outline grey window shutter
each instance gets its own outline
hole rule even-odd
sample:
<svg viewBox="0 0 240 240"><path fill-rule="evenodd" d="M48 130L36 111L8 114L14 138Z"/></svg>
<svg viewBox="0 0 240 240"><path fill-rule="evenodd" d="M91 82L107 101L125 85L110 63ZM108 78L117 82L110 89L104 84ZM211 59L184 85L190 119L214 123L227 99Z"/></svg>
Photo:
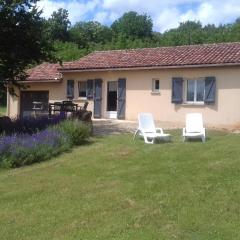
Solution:
<svg viewBox="0 0 240 240"><path fill-rule="evenodd" d="M74 98L74 80L67 80L67 98Z"/></svg>
<svg viewBox="0 0 240 240"><path fill-rule="evenodd" d="M183 101L183 78L179 78L181 77L177 78L173 78L172 81L172 103L181 104Z"/></svg>
<svg viewBox="0 0 240 240"><path fill-rule="evenodd" d="M87 86L86 95L87 99L93 99L93 80L87 80Z"/></svg>
<svg viewBox="0 0 240 240"><path fill-rule="evenodd" d="M102 101L102 79L95 79L94 83L95 85L94 102L94 118L101 118Z"/></svg>
<svg viewBox="0 0 240 240"><path fill-rule="evenodd" d="M210 77L206 77L205 80L205 97L204 102L207 104L211 104L215 103L216 87L216 81L215 77L211 76Z"/></svg>
<svg viewBox="0 0 240 240"><path fill-rule="evenodd" d="M118 102L117 115L118 119L125 119L126 100L126 79L123 78L118 80Z"/></svg>

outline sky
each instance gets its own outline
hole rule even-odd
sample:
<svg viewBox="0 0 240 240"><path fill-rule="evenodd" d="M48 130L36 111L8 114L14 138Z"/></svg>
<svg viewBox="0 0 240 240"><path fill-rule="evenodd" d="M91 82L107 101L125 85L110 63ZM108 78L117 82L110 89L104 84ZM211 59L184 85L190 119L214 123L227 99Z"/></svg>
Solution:
<svg viewBox="0 0 240 240"><path fill-rule="evenodd" d="M71 0L40 0L37 4L39 9L43 9L43 17L47 18L51 16L52 12L60 8L68 9L69 14L69 18L72 24L79 21L97 21L106 25L111 25L112 22L122 16L123 13L130 11L135 11L141 14L147 14L153 19L153 30L156 31L163 32L171 28L178 27L179 23L189 20L199 21L204 25L209 24L213 24L217 25L221 24L230 23L236 20L236 18L240 17L240 0Z"/></svg>

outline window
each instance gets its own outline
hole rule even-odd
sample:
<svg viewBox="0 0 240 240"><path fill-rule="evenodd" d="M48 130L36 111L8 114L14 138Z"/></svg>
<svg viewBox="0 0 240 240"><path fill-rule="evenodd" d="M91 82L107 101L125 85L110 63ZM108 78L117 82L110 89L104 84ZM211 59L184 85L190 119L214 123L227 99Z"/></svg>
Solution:
<svg viewBox="0 0 240 240"><path fill-rule="evenodd" d="M86 98L87 96L86 92L87 90L87 82L85 81L80 81L79 83L78 81L78 85L79 97L82 98Z"/></svg>
<svg viewBox="0 0 240 240"><path fill-rule="evenodd" d="M189 103L202 103L204 102L205 94L205 83L204 79L197 79L195 80L186 80L186 102Z"/></svg>
<svg viewBox="0 0 240 240"><path fill-rule="evenodd" d="M181 103L188 104L213 104L215 103L216 93L216 77L212 76L207 76L207 77L196 79L189 80L185 79L185 80L181 77L173 77L172 80L172 100L171 98L172 103L179 104L183 104Z"/></svg>
<svg viewBox="0 0 240 240"><path fill-rule="evenodd" d="M152 82L152 92L157 93L161 92L160 91L160 83L159 79L153 79Z"/></svg>
<svg viewBox="0 0 240 240"><path fill-rule="evenodd" d="M74 98L74 80L67 80L67 98Z"/></svg>

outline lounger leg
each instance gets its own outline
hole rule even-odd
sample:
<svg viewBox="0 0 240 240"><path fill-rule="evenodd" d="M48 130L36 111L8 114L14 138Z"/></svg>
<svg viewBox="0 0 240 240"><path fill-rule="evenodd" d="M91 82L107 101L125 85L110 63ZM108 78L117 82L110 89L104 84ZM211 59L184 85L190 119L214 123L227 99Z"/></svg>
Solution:
<svg viewBox="0 0 240 240"><path fill-rule="evenodd" d="M137 133L138 135L139 130L137 129L134 134L133 140L135 140Z"/></svg>
<svg viewBox="0 0 240 240"><path fill-rule="evenodd" d="M203 136L201 138L203 143L204 141L205 143L205 136Z"/></svg>
<svg viewBox="0 0 240 240"><path fill-rule="evenodd" d="M152 141L149 141L147 137L145 135L144 138L145 143L149 144L153 144L154 143L154 139L153 137Z"/></svg>

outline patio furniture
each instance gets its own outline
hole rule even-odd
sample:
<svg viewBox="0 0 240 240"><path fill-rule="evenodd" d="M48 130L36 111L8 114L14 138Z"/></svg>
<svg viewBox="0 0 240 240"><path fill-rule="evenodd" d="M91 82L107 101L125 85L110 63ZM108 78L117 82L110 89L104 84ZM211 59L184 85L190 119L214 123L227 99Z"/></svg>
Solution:
<svg viewBox="0 0 240 240"><path fill-rule="evenodd" d="M84 110L86 111L89 103L87 100L84 104L84 106L79 109Z"/></svg>
<svg viewBox="0 0 240 240"><path fill-rule="evenodd" d="M56 114L57 111L60 115L62 115L66 116L65 115L70 112L71 113L74 115L77 111L78 109L78 105L73 103L72 101L61 101L63 102L59 102L49 103L49 116L50 118L52 114Z"/></svg>
<svg viewBox="0 0 240 240"><path fill-rule="evenodd" d="M78 105L73 103L72 101L63 101L62 104L62 111L66 112L70 112L73 113L77 111Z"/></svg>
<svg viewBox="0 0 240 240"><path fill-rule="evenodd" d="M149 144L153 144L154 143L156 139L160 139L169 141L170 139L170 134L166 134L164 133L162 128L156 128L155 125L153 117L151 113L139 113L138 116L138 122L139 126L137 130L135 131L134 136L134 140L137 134L138 134L144 138L145 143Z"/></svg>
<svg viewBox="0 0 240 240"><path fill-rule="evenodd" d="M201 142L205 142L206 136L205 132L205 128L203 126L203 121L202 114L200 113L188 113L186 116L186 126L187 127L183 128L183 141L184 141L189 138L199 138L203 141Z"/></svg>
<svg viewBox="0 0 240 240"><path fill-rule="evenodd" d="M46 104L45 106L44 102L40 102L34 101L32 102L33 106L32 111L33 109L34 115L35 117L40 114L44 112L46 109Z"/></svg>

